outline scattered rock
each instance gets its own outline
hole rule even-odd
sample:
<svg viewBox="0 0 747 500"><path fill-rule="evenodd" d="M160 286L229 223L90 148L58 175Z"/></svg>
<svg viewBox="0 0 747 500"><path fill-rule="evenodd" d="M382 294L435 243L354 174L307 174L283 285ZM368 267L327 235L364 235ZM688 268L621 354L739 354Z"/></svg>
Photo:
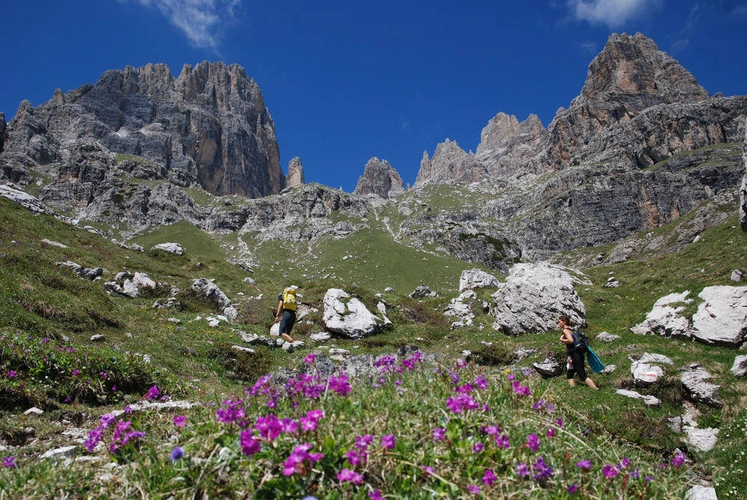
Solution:
<svg viewBox="0 0 747 500"><path fill-rule="evenodd" d="M736 377L744 377L747 373L747 355L740 355L735 358L731 371Z"/></svg>
<svg viewBox="0 0 747 500"><path fill-rule="evenodd" d="M460 277L459 286L459 291L462 292L466 290L471 290L477 288L497 288L499 284L499 280L494 276L486 272L479 269L472 269L470 270L463 270Z"/></svg>
<svg viewBox="0 0 747 500"><path fill-rule="evenodd" d="M638 392L622 389L616 390L616 394L643 401L646 406L651 407L659 407L661 404L661 400L651 395L642 395Z"/></svg>
<svg viewBox="0 0 747 500"><path fill-rule="evenodd" d="M96 334L90 337L90 341L95 342L100 342L105 340L105 336L101 334Z"/></svg>
<svg viewBox="0 0 747 500"><path fill-rule="evenodd" d="M330 331L343 336L355 339L361 339L380 332L384 326L384 321L370 312L360 300L349 295L341 289L332 288L327 291L323 301L324 305L323 318L326 328Z"/></svg>
<svg viewBox="0 0 747 500"><path fill-rule="evenodd" d="M546 378L555 377L562 375L565 369L565 368L558 360L549 358L545 358L541 363L533 363L532 365L535 370L541 375Z"/></svg>
<svg viewBox="0 0 747 500"><path fill-rule="evenodd" d="M612 334L608 332L605 331L598 334L595 339L596 340L601 342L610 343L621 338L621 336L619 335Z"/></svg>
<svg viewBox="0 0 747 500"><path fill-rule="evenodd" d="M732 272L730 277L731 281L736 282L740 282L744 276L744 272L739 269L737 269Z"/></svg>
<svg viewBox="0 0 747 500"><path fill-rule="evenodd" d="M428 297L435 297L438 295L433 291L426 285L422 284L415 289L409 296L415 299L422 299Z"/></svg>
<svg viewBox="0 0 747 500"><path fill-rule="evenodd" d="M152 246L151 250L157 250L178 255L184 255L185 251L183 247L178 243L163 243Z"/></svg>
<svg viewBox="0 0 747 500"><path fill-rule="evenodd" d="M694 401L710 405L716 407L720 407L724 404L716 397L716 393L720 388L720 386L706 381L713 378L711 374L703 368L697 365L692 365L681 369L681 380L689 398Z"/></svg>

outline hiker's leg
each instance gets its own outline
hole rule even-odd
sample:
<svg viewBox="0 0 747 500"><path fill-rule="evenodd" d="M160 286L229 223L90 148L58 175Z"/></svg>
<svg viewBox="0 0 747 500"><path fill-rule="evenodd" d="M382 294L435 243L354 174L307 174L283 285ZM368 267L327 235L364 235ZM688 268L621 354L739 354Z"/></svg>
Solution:
<svg viewBox="0 0 747 500"><path fill-rule="evenodd" d="M598 390L598 388L595 384L592 379L587 377L585 381L584 381L587 386L593 389Z"/></svg>
<svg viewBox="0 0 747 500"><path fill-rule="evenodd" d="M295 342L289 335L293 325L295 319L295 315L290 311L284 309L283 314L279 328L280 336L287 342Z"/></svg>
<svg viewBox="0 0 747 500"><path fill-rule="evenodd" d="M568 380L569 386L574 387L576 386L575 380L573 378L569 378Z"/></svg>

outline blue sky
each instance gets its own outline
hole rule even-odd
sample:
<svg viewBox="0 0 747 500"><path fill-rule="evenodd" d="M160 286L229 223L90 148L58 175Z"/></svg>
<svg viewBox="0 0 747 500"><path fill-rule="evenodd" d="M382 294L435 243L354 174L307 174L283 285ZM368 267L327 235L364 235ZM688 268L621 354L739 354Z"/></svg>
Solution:
<svg viewBox="0 0 747 500"><path fill-rule="evenodd" d="M712 94L747 95L747 0L527 0L523 1L473 0L450 1L378 0L257 1L251 0L0 0L0 27L4 41L0 56L0 110L10 122L23 98L36 106L50 99L57 87L65 92L96 81L106 70L164 62L177 77L183 65L211 61L240 64L258 83L275 123L284 172L291 157L301 157L307 181L352 191L371 156L388 160L408 184L414 183L424 150L432 156L438 143L450 138L467 151L476 150L482 128L500 111L524 120L534 112L547 127L559 107L567 107L580 92L590 63L612 32L643 33L679 62Z"/></svg>

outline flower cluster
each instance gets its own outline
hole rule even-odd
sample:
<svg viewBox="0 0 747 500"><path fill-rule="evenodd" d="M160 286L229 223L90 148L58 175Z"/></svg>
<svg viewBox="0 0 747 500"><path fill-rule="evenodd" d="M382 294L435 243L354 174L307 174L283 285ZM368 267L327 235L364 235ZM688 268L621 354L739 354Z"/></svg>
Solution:
<svg viewBox="0 0 747 500"><path fill-rule="evenodd" d="M87 438L84 442L84 446L89 452L93 452L96 447L103 439L108 430L112 429L112 437L108 449L110 453L115 454L119 449L144 437L145 433L141 431L132 430L132 421L117 421L117 417L113 414L106 414L100 417L99 425L93 430L89 431Z"/></svg>

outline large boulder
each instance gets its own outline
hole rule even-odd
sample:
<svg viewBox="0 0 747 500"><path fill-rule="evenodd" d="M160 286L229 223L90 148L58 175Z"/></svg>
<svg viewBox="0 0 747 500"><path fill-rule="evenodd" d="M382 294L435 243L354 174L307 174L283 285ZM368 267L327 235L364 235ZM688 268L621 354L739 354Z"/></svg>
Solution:
<svg viewBox="0 0 747 500"><path fill-rule="evenodd" d="M332 288L326 292L323 302L323 321L328 330L337 334L354 339L361 339L379 333L384 326L384 320L370 312L360 300L351 296L341 289Z"/></svg>
<svg viewBox="0 0 747 500"><path fill-rule="evenodd" d="M665 375L665 370L659 365L673 365L672 360L663 355L652 353L645 353L638 359L631 358L631 374L634 380L635 385L640 386L647 386L652 384Z"/></svg>
<svg viewBox="0 0 747 500"><path fill-rule="evenodd" d="M644 321L631 328L632 333L644 335L649 334L657 334L668 337L690 337L691 333L691 326L690 322L687 318L679 315L685 310L687 304L691 303L692 299L687 298L691 291L686 291L681 293L673 293L658 299Z"/></svg>
<svg viewBox="0 0 747 500"><path fill-rule="evenodd" d="M693 317L693 336L699 340L708 344L732 347L737 347L743 343L747 334L747 287L714 286L703 289L699 296L704 301L699 305L698 310Z"/></svg>
<svg viewBox="0 0 747 500"><path fill-rule="evenodd" d="M681 369L681 380L687 395L693 401L720 408L723 404L716 394L721 387L708 381L713 378L711 374L703 368L697 365L692 365Z"/></svg>
<svg viewBox="0 0 747 500"><path fill-rule="evenodd" d="M534 264L522 263L512 266L505 282L498 285L498 289L492 296L494 303L495 328L509 335L519 335L527 333L540 333L556 328L559 315L566 315L579 326L585 325L585 308L574 287L575 278L563 268L545 263Z"/></svg>

